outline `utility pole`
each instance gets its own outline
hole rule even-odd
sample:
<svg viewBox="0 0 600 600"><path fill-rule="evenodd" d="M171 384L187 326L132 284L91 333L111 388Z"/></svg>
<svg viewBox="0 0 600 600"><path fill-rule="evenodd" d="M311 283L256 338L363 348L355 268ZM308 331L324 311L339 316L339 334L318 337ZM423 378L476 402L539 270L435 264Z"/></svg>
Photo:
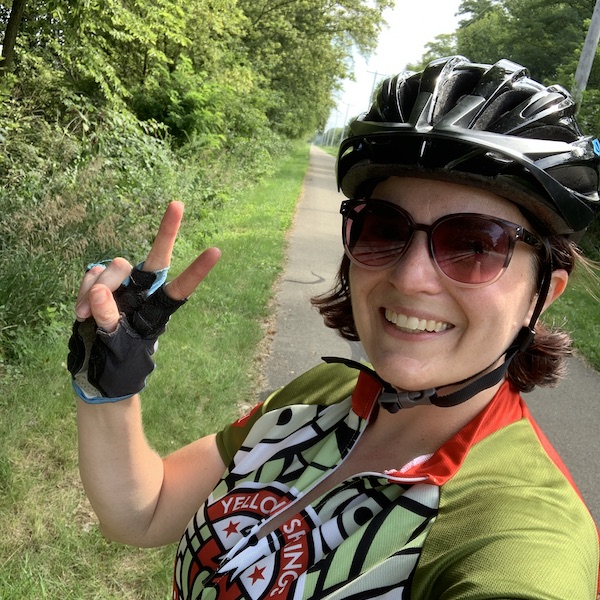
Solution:
<svg viewBox="0 0 600 600"><path fill-rule="evenodd" d="M340 133L338 145L340 145L343 139L344 134L348 123L348 118L350 106L348 103L346 106L346 112L345 116Z"/></svg>
<svg viewBox="0 0 600 600"><path fill-rule="evenodd" d="M596 0L595 6L590 25L576 71L574 85L572 91L573 96L577 105L580 106L583 94L586 88L600 38L600 0Z"/></svg>
<svg viewBox="0 0 600 600"><path fill-rule="evenodd" d="M373 79L370 96L369 97L367 107L367 111L370 106L373 99L373 96L377 82L378 77L381 75L378 71L372 72L374 71L368 71L366 72L373 75ZM597 1L600 2L600 0Z"/></svg>

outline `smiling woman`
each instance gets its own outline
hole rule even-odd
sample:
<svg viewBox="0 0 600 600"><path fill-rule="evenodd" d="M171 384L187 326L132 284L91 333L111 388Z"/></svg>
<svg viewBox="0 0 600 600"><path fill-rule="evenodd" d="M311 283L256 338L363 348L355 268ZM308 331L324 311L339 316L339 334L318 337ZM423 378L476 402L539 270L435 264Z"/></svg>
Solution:
<svg viewBox="0 0 600 600"><path fill-rule="evenodd" d="M364 254L355 254L356 244L349 255L352 262L349 272L350 294L357 333L378 374L398 388L412 390L444 387L495 367L522 327L527 327L536 303L535 249L543 248L541 241L531 242L533 246L516 243L516 231L523 231L524 219L515 205L492 193L467 186L425 179L391 177L376 186L372 195L404 210L393 220L386 215L386 231L392 228L401 236L405 215L412 215L417 222L430 221L429 241L424 231L405 235L405 245L392 263L380 264L381 252L377 253L377 267L364 266ZM442 249L456 256L455 245L459 250L460 257L449 262L440 260L440 242L436 229L442 222L465 220L465 225L453 224L454 236L444 241L453 246ZM552 272L553 299L563 291L568 276L564 269ZM387 310L404 317L407 325L391 327L385 316ZM428 331L418 325L429 321L440 324L441 331ZM376 211L380 200L368 199L365 205ZM494 226L495 237L489 233L490 224ZM377 232L369 230L370 240ZM510 224L505 231L499 225Z"/></svg>
<svg viewBox="0 0 600 600"><path fill-rule="evenodd" d="M566 335L543 330L539 315L564 291L578 254L572 237L588 227L597 204L600 161L593 140L582 135L573 117L574 104L566 91L532 81L524 68L508 61L486 66L457 57L431 63L424 72L385 81L370 112L352 124L350 137L341 144L337 180L349 200L342 203L344 256L333 291L315 301L327 324L349 339L361 339L371 366L333 358L304 374L215 435L204 437L162 459L145 440L137 388L151 368L155 343L171 311L183 303L219 259L219 250L208 249L168 285L161 285L182 216L179 203L169 206L147 261L134 269L119 260L89 271L82 281L70 358L77 393L81 477L104 532L114 539L141 546L165 544L177 539L173 599L278 598L341 600L348 597L432 599L499 598L591 600L597 593L599 558L598 532L567 471L533 419L519 392L555 380L568 345ZM129 352L114 352L120 341Z"/></svg>

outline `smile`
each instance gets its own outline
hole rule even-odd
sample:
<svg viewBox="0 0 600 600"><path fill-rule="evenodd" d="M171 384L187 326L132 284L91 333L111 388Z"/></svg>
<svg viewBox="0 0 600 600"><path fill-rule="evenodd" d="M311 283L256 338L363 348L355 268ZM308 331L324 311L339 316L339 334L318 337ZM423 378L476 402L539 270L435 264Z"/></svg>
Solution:
<svg viewBox="0 0 600 600"><path fill-rule="evenodd" d="M431 320L419 319L416 317L396 313L390 309L385 309L385 319L400 329L413 332L423 331L432 332L442 332L452 327L451 323L441 322Z"/></svg>

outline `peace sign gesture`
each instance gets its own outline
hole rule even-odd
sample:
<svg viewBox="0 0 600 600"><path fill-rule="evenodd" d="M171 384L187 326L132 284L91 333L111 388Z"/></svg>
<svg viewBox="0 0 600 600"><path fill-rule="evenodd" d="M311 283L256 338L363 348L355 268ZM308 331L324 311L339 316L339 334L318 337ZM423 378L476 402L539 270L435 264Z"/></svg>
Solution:
<svg viewBox="0 0 600 600"><path fill-rule="evenodd" d="M77 297L76 312L77 319L82 321L92 316L99 327L110 332L117 327L119 319L119 311L112 294L131 275L132 267L125 259L116 258L105 267L100 265L93 266L84 277ZM153 245L141 269L145 272L160 272L169 267L174 245L183 216L183 204L179 202L171 202L166 209ZM166 286L165 291L168 297L176 301L187 299L219 260L221 252L216 248L210 248L197 257L184 271Z"/></svg>
<svg viewBox="0 0 600 600"><path fill-rule="evenodd" d="M97 265L88 270L82 281L77 300L76 311L77 320L69 344L68 366L73 376L75 390L84 401L94 403L117 401L129 397L144 388L146 376L155 368L152 357L158 336L162 334L170 315L182 305L219 260L220 252L217 248L210 248L197 257L183 272L167 285L163 285L170 262L174 245L183 215L183 205L179 202L173 202L167 207L149 255L142 265L134 268L124 259L116 258L107 265Z"/></svg>

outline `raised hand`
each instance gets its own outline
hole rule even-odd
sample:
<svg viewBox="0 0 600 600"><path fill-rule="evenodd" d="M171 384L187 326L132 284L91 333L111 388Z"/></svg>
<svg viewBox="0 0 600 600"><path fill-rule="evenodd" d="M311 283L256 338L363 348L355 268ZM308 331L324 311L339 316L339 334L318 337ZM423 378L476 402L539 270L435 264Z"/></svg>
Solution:
<svg viewBox="0 0 600 600"><path fill-rule="evenodd" d="M183 214L183 204L173 201L166 210L150 253L142 266L133 268L125 259L116 258L107 265L96 265L87 272L82 281L77 300L76 313L77 318L69 344L68 366L74 378L74 389L84 401L92 403L114 402L129 397L144 388L146 378L155 366L152 358L158 336L162 334L170 315L182 305L217 262L221 252L216 248L207 249L170 283L165 285L164 281Z"/></svg>

